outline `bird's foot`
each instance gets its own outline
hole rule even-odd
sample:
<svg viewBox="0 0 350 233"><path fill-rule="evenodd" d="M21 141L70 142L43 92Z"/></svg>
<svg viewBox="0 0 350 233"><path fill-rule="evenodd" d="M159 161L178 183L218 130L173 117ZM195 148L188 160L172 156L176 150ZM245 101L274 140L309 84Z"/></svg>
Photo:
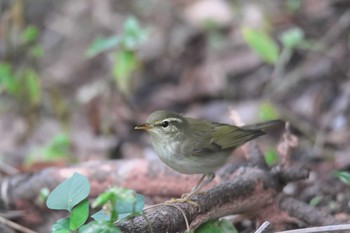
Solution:
<svg viewBox="0 0 350 233"><path fill-rule="evenodd" d="M187 203L191 204L195 206L199 209L200 209L200 207L198 203L194 201L191 200L189 195L187 194L185 194L180 197L182 198L173 198L167 201L165 201L165 204L183 203Z"/></svg>

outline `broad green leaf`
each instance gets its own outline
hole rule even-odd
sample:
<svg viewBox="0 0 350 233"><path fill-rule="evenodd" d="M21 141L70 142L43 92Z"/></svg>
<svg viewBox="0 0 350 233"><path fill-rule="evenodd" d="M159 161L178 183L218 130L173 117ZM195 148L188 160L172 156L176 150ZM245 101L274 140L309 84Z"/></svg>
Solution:
<svg viewBox="0 0 350 233"><path fill-rule="evenodd" d="M125 199L121 199L117 200L116 206L116 210L118 214L118 219L121 219L131 215L134 216L134 215L138 215L143 212L142 211L144 207L144 196L139 194L136 194L136 199L132 198Z"/></svg>
<svg viewBox="0 0 350 233"><path fill-rule="evenodd" d="M120 201L116 203L116 210L118 214L118 219L121 219L131 215L133 216L138 215L141 213L145 204L145 197L140 194L136 194L136 199L132 200L134 199L120 200Z"/></svg>
<svg viewBox="0 0 350 233"><path fill-rule="evenodd" d="M346 171L336 171L335 173L334 171L334 176L337 177L343 182L347 184L350 184L350 173Z"/></svg>
<svg viewBox="0 0 350 233"><path fill-rule="evenodd" d="M246 27L244 27L242 31L243 36L246 42L255 52L259 54L262 59L266 62L271 64L275 64L277 61L279 57L279 51L277 43L266 33L262 31L256 30L252 28Z"/></svg>
<svg viewBox="0 0 350 233"><path fill-rule="evenodd" d="M277 150L271 149L269 149L265 154L265 160L267 164L271 166L272 165L276 164L278 161L278 155L276 151Z"/></svg>
<svg viewBox="0 0 350 233"><path fill-rule="evenodd" d="M95 221L88 223L89 224L83 226L79 229L79 233L118 233L122 232L112 223L103 221Z"/></svg>
<svg viewBox="0 0 350 233"><path fill-rule="evenodd" d="M69 225L71 230L75 230L77 229L85 223L89 215L89 203L87 198L86 198L72 209L70 219L70 225Z"/></svg>
<svg viewBox="0 0 350 233"><path fill-rule="evenodd" d="M304 33L300 28L296 27L291 29L290 29L285 32L281 35L280 39L282 43L285 47L292 48L292 49L296 47L301 44L304 40Z"/></svg>
<svg viewBox="0 0 350 233"><path fill-rule="evenodd" d="M111 220L111 216L109 212L108 214L105 210L101 209L101 210L92 215L91 218L92 218L96 221L109 221Z"/></svg>
<svg viewBox="0 0 350 233"><path fill-rule="evenodd" d="M93 57L101 53L116 47L120 44L120 38L116 36L110 36L112 37L104 38L100 37L95 40L91 45L86 52L86 56L89 58Z"/></svg>
<svg viewBox="0 0 350 233"><path fill-rule="evenodd" d="M61 219L60 219L55 223L52 225L52 232L55 233L70 233L69 224L69 218L63 218Z"/></svg>
<svg viewBox="0 0 350 233"><path fill-rule="evenodd" d="M259 119L263 121L265 121L277 119L281 116L280 115L276 108L271 104L269 102L265 102L260 105L259 114Z"/></svg>
<svg viewBox="0 0 350 233"><path fill-rule="evenodd" d="M48 198L47 202L47 207L51 209L62 210L66 210L71 211L73 207L83 200L88 197L90 190L90 185L88 179L84 176L74 172L73 176L63 182L56 187L51 193Z"/></svg>

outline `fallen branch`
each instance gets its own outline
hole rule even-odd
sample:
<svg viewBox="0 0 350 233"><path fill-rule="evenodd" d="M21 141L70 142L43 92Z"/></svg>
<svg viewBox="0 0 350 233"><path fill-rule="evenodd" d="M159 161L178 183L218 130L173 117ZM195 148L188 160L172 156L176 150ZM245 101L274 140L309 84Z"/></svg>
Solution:
<svg viewBox="0 0 350 233"><path fill-rule="evenodd" d="M308 220L310 211L303 215L296 211L288 210L288 199L283 199L282 189L288 182L308 178L308 170L304 168L292 168L276 167L268 171L262 168L252 167L242 167L238 169L232 169L228 166L220 171L213 185L220 184L206 192L194 195L192 200L196 202L198 206L188 203L173 203L172 206L167 205L159 206L146 210L144 215L117 224L125 232L180 232L186 230L185 216L189 223L190 229L194 229L206 221L233 214L245 214L252 217L271 221L276 229L285 229L285 224L278 225L273 220L280 216L288 216L292 218L303 218L299 220L312 224L326 225L332 222L336 223L331 216L320 214L314 216L324 216L317 221ZM66 168L48 168L34 174L20 174L1 180L1 200L14 209L31 211L31 215L25 215L22 220L30 227L43 224L48 216L46 208L43 203L36 201L41 189L45 187L52 189L75 172L83 174L88 177L92 187L90 197L95 197L110 186L119 186L133 189L149 198L158 197L166 198L179 196L184 193L189 191L197 181L198 177L179 174L166 167L160 161L134 160L121 160L117 161L95 161L83 163ZM306 204L299 209L302 213ZM277 210L271 212L271 208Z"/></svg>
<svg viewBox="0 0 350 233"><path fill-rule="evenodd" d="M295 180L308 177L308 173L307 169L299 169L298 175L294 169L290 170L291 174L287 175L288 169L283 171L275 172L274 170L270 172L255 168L244 168L243 171L237 171L238 174L232 180L222 183L214 188L202 193L193 196L192 201L196 202L198 206L188 203L173 203L172 205L181 208L190 224L190 230L195 229L203 223L210 220L233 214L245 214L252 217L261 218L265 215L264 210L268 210L277 203L281 188L286 184L284 177L288 177L289 181L293 174L297 174ZM117 224L124 232L182 232L186 230L185 220L180 211L172 206L164 205L159 205L150 209L142 216L126 221ZM269 217L274 218L271 214Z"/></svg>

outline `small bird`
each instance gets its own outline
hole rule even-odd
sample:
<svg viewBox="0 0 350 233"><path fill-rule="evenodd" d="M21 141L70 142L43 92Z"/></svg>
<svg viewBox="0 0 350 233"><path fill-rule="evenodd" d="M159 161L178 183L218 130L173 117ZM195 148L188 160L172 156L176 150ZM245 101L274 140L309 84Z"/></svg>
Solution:
<svg viewBox="0 0 350 233"><path fill-rule="evenodd" d="M197 185L193 188L191 192L184 196L183 201L187 200L215 178L215 171L223 165L233 150L247 142L265 134L265 130L282 122L281 120L275 120L239 127L232 125L212 122L204 120L186 117L176 113L164 110L160 110L152 113L148 118L144 124L135 127L135 129L145 130L150 134L153 147L161 160L167 165L178 172L186 174L203 174ZM205 176L208 179L204 180Z"/></svg>

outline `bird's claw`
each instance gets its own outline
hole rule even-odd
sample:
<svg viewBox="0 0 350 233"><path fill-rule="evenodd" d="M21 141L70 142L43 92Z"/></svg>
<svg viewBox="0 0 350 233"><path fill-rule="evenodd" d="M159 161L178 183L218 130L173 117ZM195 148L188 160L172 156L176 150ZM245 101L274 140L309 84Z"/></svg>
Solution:
<svg viewBox="0 0 350 233"><path fill-rule="evenodd" d="M173 198L167 201L165 201L165 204L183 203L187 203L191 204L195 206L199 209L200 209L200 205L196 202L191 200L191 199L188 198L190 197L185 194L180 197L182 198Z"/></svg>

